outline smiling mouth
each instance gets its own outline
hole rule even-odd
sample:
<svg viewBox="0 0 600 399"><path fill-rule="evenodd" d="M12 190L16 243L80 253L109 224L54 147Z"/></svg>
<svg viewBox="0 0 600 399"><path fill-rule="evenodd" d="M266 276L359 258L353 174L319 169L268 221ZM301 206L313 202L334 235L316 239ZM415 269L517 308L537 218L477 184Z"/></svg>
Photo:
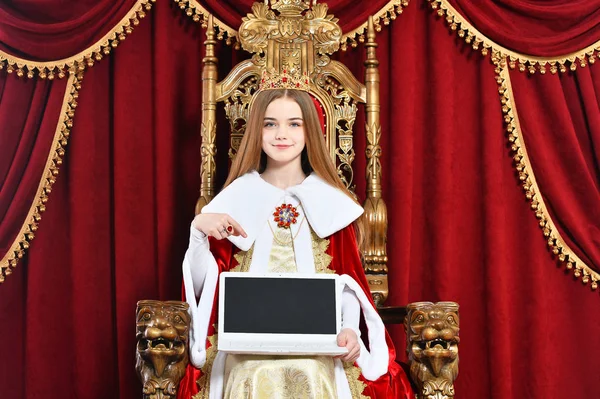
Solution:
<svg viewBox="0 0 600 399"><path fill-rule="evenodd" d="M274 147L281 149L286 149L291 147L293 145L274 145Z"/></svg>

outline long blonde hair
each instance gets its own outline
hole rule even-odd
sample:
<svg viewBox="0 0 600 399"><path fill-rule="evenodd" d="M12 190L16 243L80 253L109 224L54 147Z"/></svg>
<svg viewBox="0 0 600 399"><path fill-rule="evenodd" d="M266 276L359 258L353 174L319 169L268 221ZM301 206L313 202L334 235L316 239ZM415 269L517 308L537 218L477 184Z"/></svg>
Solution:
<svg viewBox="0 0 600 399"><path fill-rule="evenodd" d="M262 149L262 134L265 114L268 106L272 101L281 98L288 98L294 100L300 107L303 116L305 135L305 147L301 155L301 163L303 171L307 176L313 172L330 185L339 189L354 201L358 203L354 197L349 191L338 176L336 168L327 150L325 140L322 133L318 115L313 101L307 92L299 90L278 89L259 92L254 100L246 127L244 135L224 186L225 187L241 176L255 169L261 174L266 169L267 161L266 155ZM354 223L358 243L362 245L363 229L362 218L358 218Z"/></svg>

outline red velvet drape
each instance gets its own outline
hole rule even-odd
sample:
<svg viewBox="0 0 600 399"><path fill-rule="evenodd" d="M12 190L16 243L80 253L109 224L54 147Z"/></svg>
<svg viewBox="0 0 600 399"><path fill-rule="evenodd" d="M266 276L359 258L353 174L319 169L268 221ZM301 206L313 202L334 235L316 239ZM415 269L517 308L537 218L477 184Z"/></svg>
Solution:
<svg viewBox="0 0 600 399"><path fill-rule="evenodd" d="M0 3L0 50L6 51L11 54L25 59L47 61L68 58L87 48L100 39L121 20L136 2L136 0L79 0L75 2L61 1L25 1L7 0Z"/></svg>
<svg viewBox="0 0 600 399"><path fill-rule="evenodd" d="M525 54L539 56L560 56L581 50L600 40L600 3L593 0L566 0L543 1L517 0L499 0L483 2L475 0L449 0L449 2L481 32L495 42L511 50Z"/></svg>
<svg viewBox="0 0 600 399"><path fill-rule="evenodd" d="M389 217L390 305L398 305L417 300L454 300L461 304L460 374L456 384L458 398L595 398L600 346L600 309L597 295L557 269L516 177L508 146L492 64L450 33L424 2L413 2L394 23L377 35L381 71L383 178ZM199 185L200 77L204 33L172 3L160 0L145 22L109 57L86 72L67 155L31 249L0 289L0 330L4 339L0 361L0 393L7 398L61 397L72 398L140 397L141 388L134 371L134 312L137 299L179 299L181 277L180 266ZM598 140L594 120L598 105L590 90L598 84L595 67L559 77L512 73L516 101L536 175L558 219L565 209L572 216L593 205L598 188ZM586 225L564 226L577 248L593 262L598 224L592 211ZM364 175L362 120L356 121L356 181L360 184ZM340 55L358 76L362 76L363 48ZM231 48L223 47L219 52L221 78L232 64ZM549 200L555 186L573 193L557 204ZM390 331L399 353L404 346L400 325ZM544 156L556 164L552 171L537 166ZM226 146L220 145L220 165L226 164ZM9 76L6 84L32 85ZM553 143L567 149L556 153ZM357 190L363 196L364 183Z"/></svg>

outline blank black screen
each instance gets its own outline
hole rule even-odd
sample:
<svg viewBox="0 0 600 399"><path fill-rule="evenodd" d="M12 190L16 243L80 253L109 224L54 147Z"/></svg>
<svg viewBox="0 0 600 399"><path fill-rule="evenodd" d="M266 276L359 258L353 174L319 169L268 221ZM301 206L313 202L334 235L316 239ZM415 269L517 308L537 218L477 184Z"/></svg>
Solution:
<svg viewBox="0 0 600 399"><path fill-rule="evenodd" d="M293 278L226 277L225 282L225 294L224 331L231 333L263 333L294 334L336 334L336 324L335 281L330 279Z"/></svg>

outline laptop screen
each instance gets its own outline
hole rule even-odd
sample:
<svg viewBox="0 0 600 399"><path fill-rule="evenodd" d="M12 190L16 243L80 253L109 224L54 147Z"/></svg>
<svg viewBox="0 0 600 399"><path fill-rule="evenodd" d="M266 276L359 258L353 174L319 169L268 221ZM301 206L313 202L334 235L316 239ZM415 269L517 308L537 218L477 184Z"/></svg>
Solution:
<svg viewBox="0 0 600 399"><path fill-rule="evenodd" d="M224 333L264 333L287 334L336 334L336 300L334 279L304 278L229 277L224 280L225 284L224 313Z"/></svg>

